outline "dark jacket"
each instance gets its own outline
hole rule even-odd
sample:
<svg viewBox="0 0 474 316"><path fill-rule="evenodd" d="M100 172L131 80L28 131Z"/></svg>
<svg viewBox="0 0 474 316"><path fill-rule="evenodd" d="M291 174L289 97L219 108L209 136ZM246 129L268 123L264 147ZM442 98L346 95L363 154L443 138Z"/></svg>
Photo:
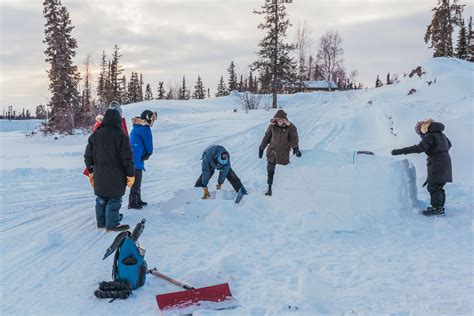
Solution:
<svg viewBox="0 0 474 316"><path fill-rule="evenodd" d="M89 138L84 157L85 163L89 173L93 173L94 185L94 193L98 196L109 198L123 196L126 188L126 176L134 176L134 171L132 153L128 136L123 131L121 125L121 118L118 111L109 109L105 113L103 121L100 127Z"/></svg>
<svg viewBox="0 0 474 316"><path fill-rule="evenodd" d="M215 169L220 170L218 181L218 184L223 184L229 172L231 167L230 160L230 156L226 149L222 146L218 145L212 145L207 148L203 153L202 158L202 183L203 187L207 187L211 174ZM228 157L228 161L226 165L222 165L217 161L217 157L223 153L227 153Z"/></svg>
<svg viewBox="0 0 474 316"><path fill-rule="evenodd" d="M282 110L278 110L266 131L259 148L262 152L268 145L267 154L267 160L272 163L285 165L289 163L289 158L291 149L298 148L298 135L297 128L291 123L287 119L286 113ZM284 126L280 126L275 122L278 118L287 120Z"/></svg>
<svg viewBox="0 0 474 316"><path fill-rule="evenodd" d="M428 175L427 182L435 184L440 183L452 182L452 172L451 159L449 154L449 150L452 146L450 140L443 134L444 126L442 123L434 122L430 124L427 133L421 135L422 139L419 144L400 149L399 151L404 154L419 153L425 152L427 156L427 165Z"/></svg>
<svg viewBox="0 0 474 316"><path fill-rule="evenodd" d="M152 133L149 125L146 121L136 117L132 119L133 124L133 128L130 135L130 139L133 153L133 157L134 165L135 169L144 170L144 160L148 159L152 155L153 151L153 144Z"/></svg>

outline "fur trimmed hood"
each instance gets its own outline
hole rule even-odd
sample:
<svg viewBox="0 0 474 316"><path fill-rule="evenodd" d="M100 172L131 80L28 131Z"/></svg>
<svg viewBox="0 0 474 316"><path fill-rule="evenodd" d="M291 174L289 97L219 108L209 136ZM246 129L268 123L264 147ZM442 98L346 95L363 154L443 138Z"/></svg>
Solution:
<svg viewBox="0 0 474 316"><path fill-rule="evenodd" d="M133 125L141 125L150 126L153 124L149 124L146 120L142 119L139 117L132 117L132 119L131 120Z"/></svg>
<svg viewBox="0 0 474 316"><path fill-rule="evenodd" d="M270 121L271 125L280 126L290 126L291 124L291 123L287 118L287 113L284 111L280 109L281 110L278 110L274 116ZM278 121L282 122L282 124L278 124Z"/></svg>
<svg viewBox="0 0 474 316"><path fill-rule="evenodd" d="M426 134L429 130L430 125L434 122L433 119L428 119L424 121L421 125L420 130L422 134Z"/></svg>

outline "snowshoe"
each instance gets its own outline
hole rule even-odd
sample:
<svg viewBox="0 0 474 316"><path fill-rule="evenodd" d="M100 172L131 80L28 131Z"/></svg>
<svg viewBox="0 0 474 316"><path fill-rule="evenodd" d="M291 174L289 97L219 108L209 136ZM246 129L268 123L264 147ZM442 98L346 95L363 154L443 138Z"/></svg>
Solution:
<svg viewBox="0 0 474 316"><path fill-rule="evenodd" d="M426 209L426 210L422 212L423 215L428 216L443 216L445 213L445 208L443 207L433 207L431 206Z"/></svg>

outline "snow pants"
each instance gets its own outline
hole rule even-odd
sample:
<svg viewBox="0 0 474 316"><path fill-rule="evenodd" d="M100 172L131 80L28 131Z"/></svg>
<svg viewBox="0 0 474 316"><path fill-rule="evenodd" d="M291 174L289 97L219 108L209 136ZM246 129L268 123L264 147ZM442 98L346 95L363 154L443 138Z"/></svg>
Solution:
<svg viewBox="0 0 474 316"><path fill-rule="evenodd" d="M446 183L438 183L436 184L432 183L428 183L427 188L428 192L430 193L431 205L431 206L436 208L440 207L444 207L446 198L445 190L443 188L445 184Z"/></svg>
<svg viewBox="0 0 474 316"><path fill-rule="evenodd" d="M242 186L243 188L243 185L240 179L233 170L231 167L226 178L232 186L237 193ZM195 187L202 187L202 173L197 180L195 184ZM211 170L210 177L211 179L213 175L215 171L215 170Z"/></svg>
<svg viewBox="0 0 474 316"><path fill-rule="evenodd" d="M120 215L119 211L121 207L122 198L120 197L108 198L97 196L96 201L96 205L95 205L97 225L99 227L113 228L120 224Z"/></svg>
<svg viewBox="0 0 474 316"><path fill-rule="evenodd" d="M273 183L273 180L276 167L276 163L270 162L268 160L267 165L267 183L270 187Z"/></svg>
<svg viewBox="0 0 474 316"><path fill-rule="evenodd" d="M142 182L143 170L139 169L135 169L135 181L133 186L131 187L129 197L129 204L134 205L132 204L138 203L141 198L140 193L141 195L141 186Z"/></svg>

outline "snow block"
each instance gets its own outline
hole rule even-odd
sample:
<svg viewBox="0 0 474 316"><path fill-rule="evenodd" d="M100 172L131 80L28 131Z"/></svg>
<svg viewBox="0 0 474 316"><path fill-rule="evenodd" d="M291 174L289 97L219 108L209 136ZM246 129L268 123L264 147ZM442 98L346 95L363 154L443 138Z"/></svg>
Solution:
<svg viewBox="0 0 474 316"><path fill-rule="evenodd" d="M372 222L382 220L388 216L399 217L416 205L416 174L413 165L407 160L396 161L390 157L364 156L355 155L349 152L334 153L315 150L305 151L305 155L300 159L293 159L292 164L287 166L280 166L275 176L273 202L279 210L292 209L287 222L300 222L302 231L320 231L351 232L370 227Z"/></svg>

